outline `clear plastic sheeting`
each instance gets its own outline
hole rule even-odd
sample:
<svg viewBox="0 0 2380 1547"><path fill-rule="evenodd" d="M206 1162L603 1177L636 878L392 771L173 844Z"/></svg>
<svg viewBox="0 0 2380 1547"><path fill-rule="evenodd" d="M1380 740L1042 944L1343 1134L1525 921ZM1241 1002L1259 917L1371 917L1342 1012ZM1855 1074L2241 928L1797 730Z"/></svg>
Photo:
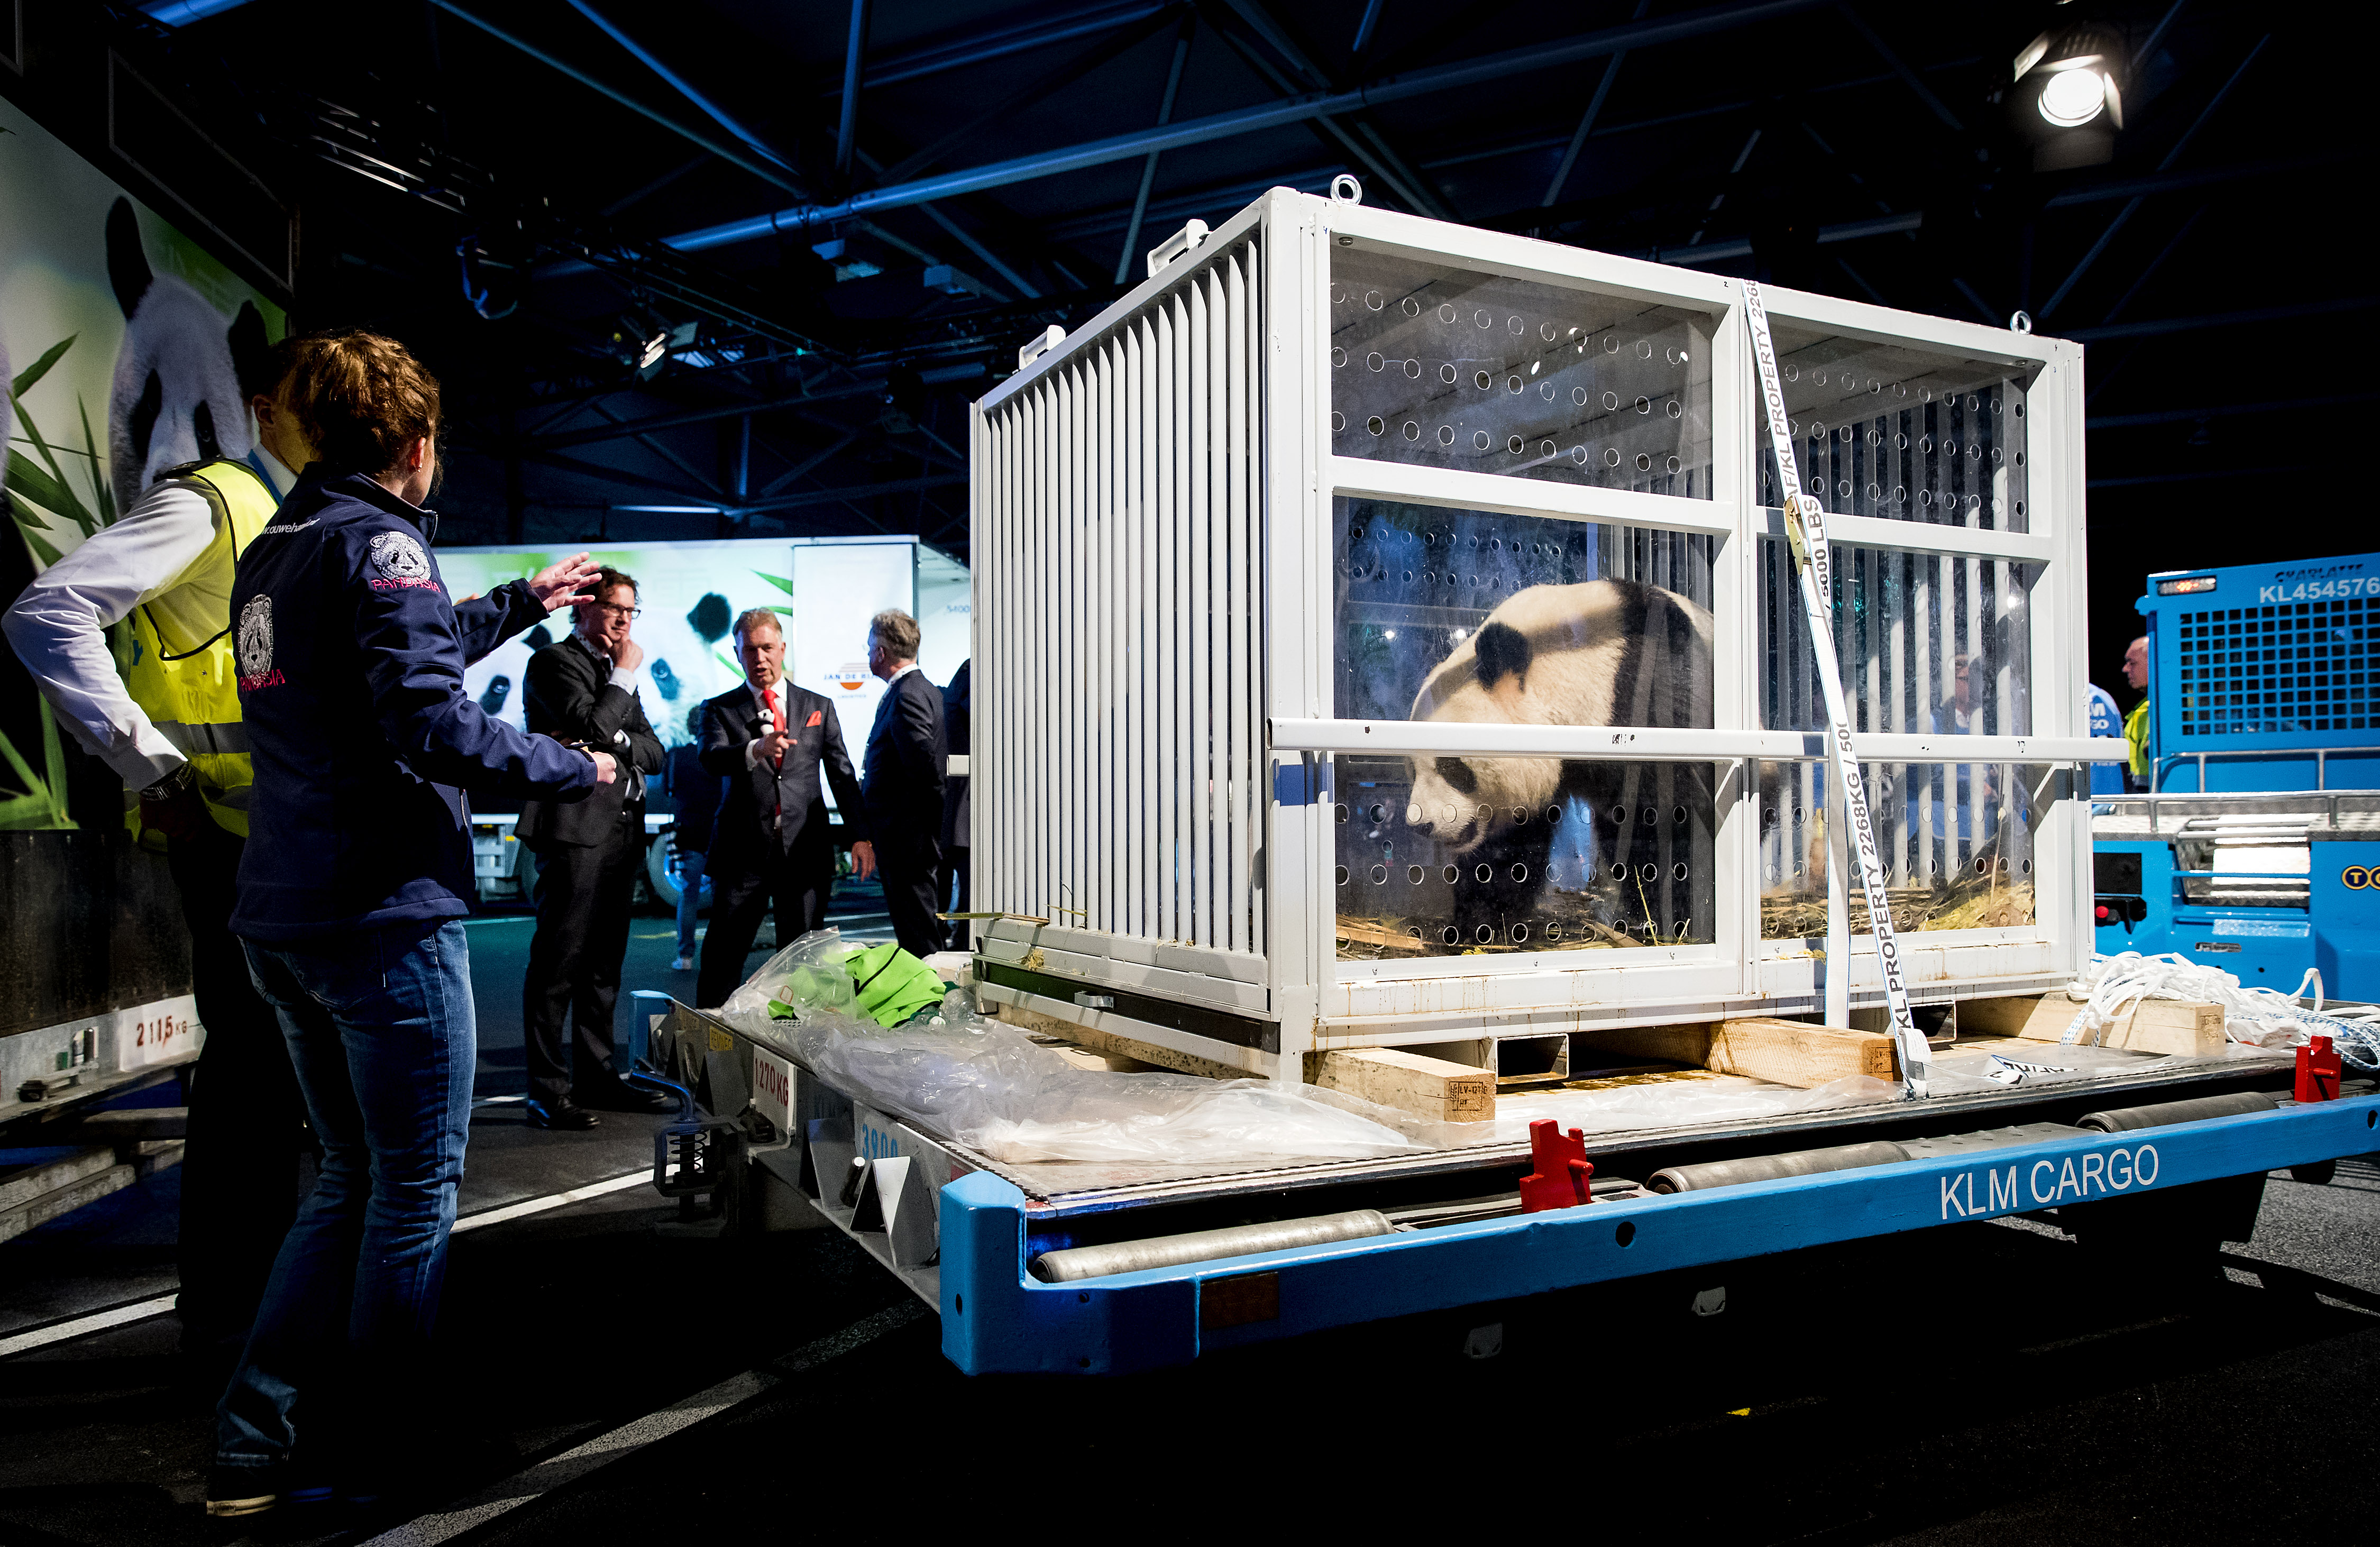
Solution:
<svg viewBox="0 0 2380 1547"><path fill-rule="evenodd" d="M1014 1028L980 1017L965 991L953 991L940 1014L887 1029L853 1016L840 961L856 949L832 929L807 934L773 956L716 1014L787 1055L841 1091L1003 1162L1057 1161L1196 1165L1373 1158L1444 1148L1451 1125L1434 1125L1335 1092L1252 1079L1222 1081L1171 1073L1127 1074L1081 1069ZM796 1011L793 1018L771 1017L771 1000ZM1494 1136L1484 1132L1454 1142L1482 1142Z"/></svg>
<svg viewBox="0 0 2380 1547"><path fill-rule="evenodd" d="M1495 1138L1500 1140L1525 1139L1530 1122L1548 1119L1593 1134L1771 1118L1865 1103L1900 1101L1904 1092L1900 1084L1857 1075L1807 1090L1736 1078L1678 1079L1591 1090L1559 1090L1528 1097L1506 1097L1499 1100ZM1484 1124L1460 1127L1486 1128Z"/></svg>

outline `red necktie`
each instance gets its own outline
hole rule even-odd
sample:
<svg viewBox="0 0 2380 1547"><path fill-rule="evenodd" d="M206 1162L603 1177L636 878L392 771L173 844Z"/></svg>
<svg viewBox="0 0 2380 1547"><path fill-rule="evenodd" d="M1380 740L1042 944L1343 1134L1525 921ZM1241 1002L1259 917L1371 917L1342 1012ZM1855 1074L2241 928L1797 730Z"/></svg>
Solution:
<svg viewBox="0 0 2380 1547"><path fill-rule="evenodd" d="M771 719L771 728L782 732L785 726L778 688L772 687L765 691L764 698ZM782 751L772 761L772 766L782 768Z"/></svg>

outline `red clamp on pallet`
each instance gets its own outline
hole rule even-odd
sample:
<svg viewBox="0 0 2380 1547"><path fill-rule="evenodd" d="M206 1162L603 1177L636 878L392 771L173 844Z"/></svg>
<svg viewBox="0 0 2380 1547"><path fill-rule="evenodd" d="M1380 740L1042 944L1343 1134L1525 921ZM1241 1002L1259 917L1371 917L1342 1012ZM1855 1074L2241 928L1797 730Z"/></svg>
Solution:
<svg viewBox="0 0 2380 1547"><path fill-rule="evenodd" d="M1591 1202L1590 1182L1595 1167L1585 1157L1584 1130L1572 1127L1565 1137L1554 1120L1536 1120L1529 1125L1534 1173L1520 1179L1519 1189L1524 1213L1572 1207Z"/></svg>
<svg viewBox="0 0 2380 1547"><path fill-rule="evenodd" d="M2342 1074L2342 1060L2330 1036L2317 1035L2312 1038L2310 1044L2297 1049L2294 1099L2301 1103L2336 1100L2339 1097Z"/></svg>

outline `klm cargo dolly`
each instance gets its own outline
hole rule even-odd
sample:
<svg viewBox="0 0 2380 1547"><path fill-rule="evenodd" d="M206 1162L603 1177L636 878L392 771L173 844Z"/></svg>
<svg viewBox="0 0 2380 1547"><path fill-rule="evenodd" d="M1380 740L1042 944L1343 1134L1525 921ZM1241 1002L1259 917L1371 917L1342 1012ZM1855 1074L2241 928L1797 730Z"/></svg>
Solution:
<svg viewBox="0 0 2380 1547"><path fill-rule="evenodd" d="M996 1156L939 1127L914 1093L824 1079L776 1037L679 1006L656 1018L653 1056L704 1099L662 1180L714 1188L747 1226L824 1217L939 1311L946 1353L964 1370L1122 1371L1320 1328L1699 1269L1792 1249L2044 1210L2075 1231L2239 1239L2252 1224L2265 1175L2380 1146L2380 1099L2329 1057L2213 1043L2169 1054L1977 1031L2032 1027L2089 952L2091 883L2084 725L2081 350L2070 344L1783 291L1765 299L1776 392L1759 380L1742 283L1276 190L1211 231L1194 224L1150 255L1148 280L1074 335L1045 339L975 411L974 896L988 910L967 972L977 1000L1072 1055L1347 1090L1482 1118L1518 1092L1652 1092L1652 1115L1576 1137L1552 1123L1377 1159L1123 1165ZM1659 1091L1717 1081L1823 1094L1757 1117L1663 1119ZM1828 583L1805 591L1785 506L1800 472L1799 535L1831 534ZM1818 669L1821 640L1835 658L1841 715ZM1794 456L1775 457L1763 396ZM1877 1099L1835 1101L1839 1073Z"/></svg>
<svg viewBox="0 0 2380 1547"><path fill-rule="evenodd" d="M2380 554L2307 562L2154 574L2138 607L2151 643L2151 793L2101 800L2093 818L2098 949L2179 954L2228 970L2247 984L2293 992L2313 968L2329 996L2367 1001L2380 991Z"/></svg>

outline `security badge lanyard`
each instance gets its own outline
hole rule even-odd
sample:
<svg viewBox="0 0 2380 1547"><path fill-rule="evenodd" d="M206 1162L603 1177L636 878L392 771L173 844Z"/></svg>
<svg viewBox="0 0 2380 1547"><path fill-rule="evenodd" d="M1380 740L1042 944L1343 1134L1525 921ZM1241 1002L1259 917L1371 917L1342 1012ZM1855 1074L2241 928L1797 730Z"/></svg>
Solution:
<svg viewBox="0 0 2380 1547"><path fill-rule="evenodd" d="M1801 490L1774 346L1758 284L1743 281L1745 304L1771 445L1777 460L1787 532L1797 569L1828 721L1828 747L1854 848L1908 1099L1925 1099L1930 1077L1930 1047L1912 1017L1889 904L1864 786L1855 753L1832 634L1830 553L1820 503Z"/></svg>

